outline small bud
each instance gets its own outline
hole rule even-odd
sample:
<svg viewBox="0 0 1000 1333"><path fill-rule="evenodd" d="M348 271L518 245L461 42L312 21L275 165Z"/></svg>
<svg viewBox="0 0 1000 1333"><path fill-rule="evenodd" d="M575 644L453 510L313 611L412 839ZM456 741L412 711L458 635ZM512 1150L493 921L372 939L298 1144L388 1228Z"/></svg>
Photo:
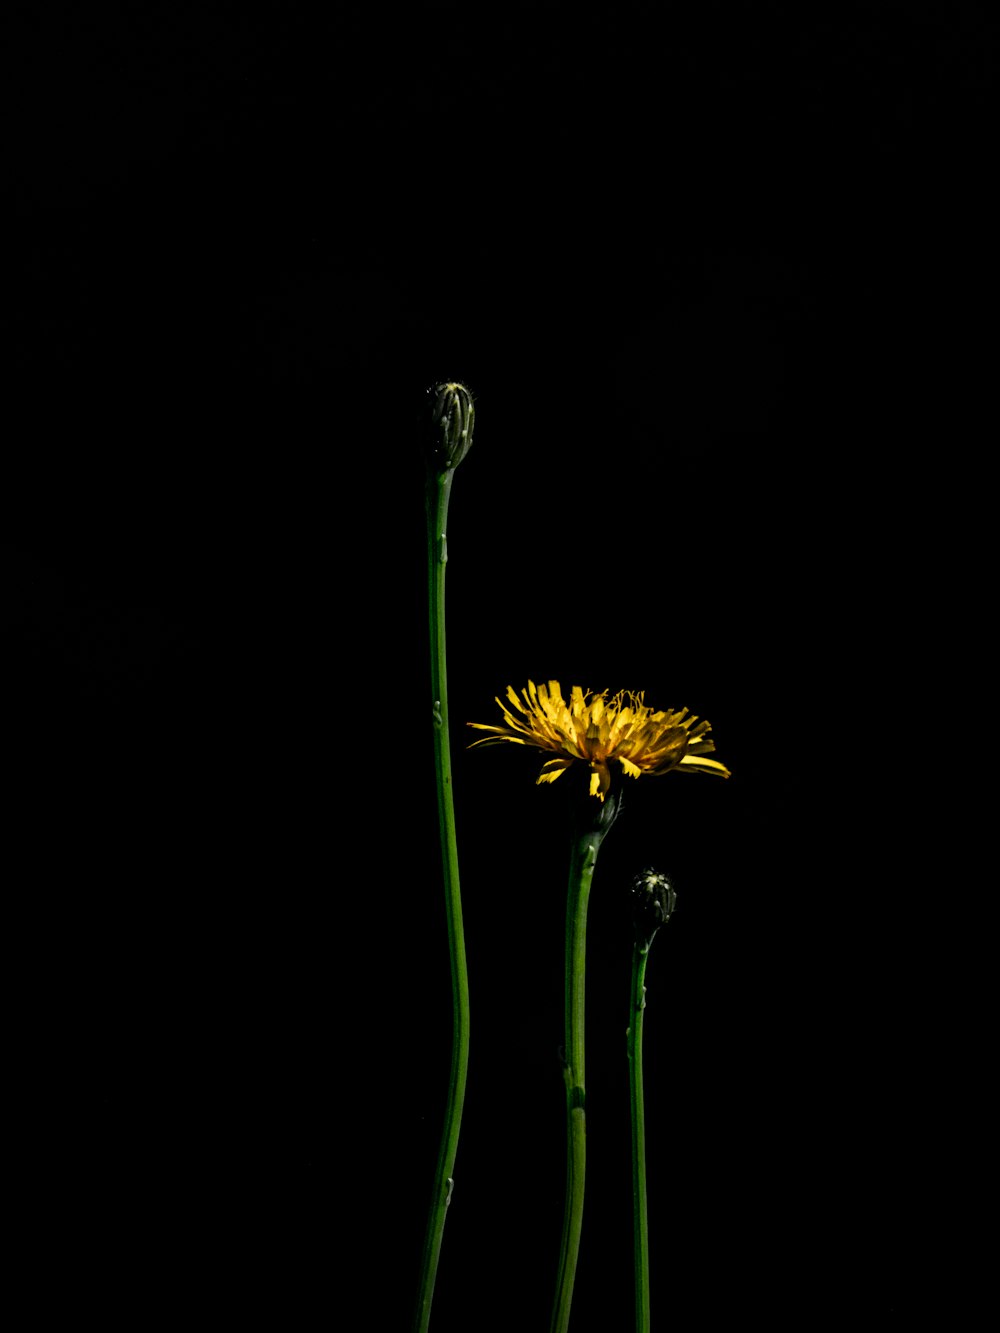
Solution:
<svg viewBox="0 0 1000 1333"><path fill-rule="evenodd" d="M633 902L633 919L639 948L648 948L657 930L667 922L676 904L676 892L667 876L648 867L635 876L631 886Z"/></svg>
<svg viewBox="0 0 1000 1333"><path fill-rule="evenodd" d="M436 385L430 392L433 399L429 437L429 461L436 470L443 471L457 467L471 447L474 421L474 407L471 395L463 385L453 382Z"/></svg>

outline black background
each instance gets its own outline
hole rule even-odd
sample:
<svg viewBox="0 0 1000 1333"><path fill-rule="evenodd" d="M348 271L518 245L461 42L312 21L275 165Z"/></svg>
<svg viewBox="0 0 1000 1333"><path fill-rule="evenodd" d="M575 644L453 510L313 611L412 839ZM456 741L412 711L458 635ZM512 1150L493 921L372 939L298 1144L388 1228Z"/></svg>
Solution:
<svg viewBox="0 0 1000 1333"><path fill-rule="evenodd" d="M707 715L732 778L640 780L601 855L592 902L588 1014L590 1180L573 1330L628 1328L632 1284L626 1062L629 877L647 863L674 875L681 906L651 955L646 1040L654 1320L758 1316L790 1327L855 1316L901 1323L939 1303L955 1311L977 1266L975 1242L953 1222L963 1173L955 1089L968 1049L948 1015L961 968L930 916L925 831L911 779L943 743L940 719L922 714L913 753L900 751L916 698L935 685L947 619L936 546L968 438L957 424L983 366L984 138L994 36L971 6L925 16L909 6L699 8L427 5L318 19L173 5L25 18L7 52L16 103L4 536L12 964L23 1132L10 1142L26 1191L22 1251L40 1307L66 1298L130 1328L150 1313L257 1312L294 1326L406 1328L444 1099L450 1016L430 752L419 421L429 384L460 377L477 395L476 444L455 478L448 578L452 728L474 1023L469 1095L433 1327L545 1327L559 1236L563 1133L559 1064L566 803L523 752L464 750L464 721L495 721L494 695L532 679L645 690L651 703Z"/></svg>

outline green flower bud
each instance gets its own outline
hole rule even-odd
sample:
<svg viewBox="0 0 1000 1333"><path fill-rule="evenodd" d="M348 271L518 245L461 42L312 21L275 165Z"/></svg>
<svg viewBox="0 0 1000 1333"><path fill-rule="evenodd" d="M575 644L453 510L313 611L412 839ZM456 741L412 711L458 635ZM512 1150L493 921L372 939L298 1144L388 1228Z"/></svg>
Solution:
<svg viewBox="0 0 1000 1333"><path fill-rule="evenodd" d="M452 382L437 385L429 391L433 399L431 418L429 461L438 472L457 467L472 445L474 417L474 407L471 395L464 385Z"/></svg>
<svg viewBox="0 0 1000 1333"><path fill-rule="evenodd" d="M667 876L648 867L635 876L631 886L633 902L633 918L637 942L641 948L648 948L657 930L667 922L676 904L676 892Z"/></svg>

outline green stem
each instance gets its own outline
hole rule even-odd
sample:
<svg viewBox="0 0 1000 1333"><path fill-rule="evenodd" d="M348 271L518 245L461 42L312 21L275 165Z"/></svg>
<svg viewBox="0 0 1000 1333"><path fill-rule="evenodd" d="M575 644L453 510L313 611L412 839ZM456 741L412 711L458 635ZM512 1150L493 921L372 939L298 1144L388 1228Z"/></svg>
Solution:
<svg viewBox="0 0 1000 1333"><path fill-rule="evenodd" d="M642 1045L645 992L644 979L649 946L635 943L632 956L631 1009L627 1041L630 1076L635 1292L635 1333L650 1333L648 1224L647 1215Z"/></svg>
<svg viewBox="0 0 1000 1333"><path fill-rule="evenodd" d="M455 827L448 712L445 617L445 575L447 560L447 519L453 468L429 473L427 487L429 625L431 649L432 716L437 797L452 986L453 1036L448 1095L423 1255L414 1328L417 1333L427 1333L446 1217L451 1200L467 1077L470 1020L467 971Z"/></svg>
<svg viewBox="0 0 1000 1333"><path fill-rule="evenodd" d="M590 887L603 834L588 832L574 837L571 855L566 924L565 980L565 1054L564 1075L566 1088L567 1132L566 1191L562 1239L555 1298L550 1328L552 1333L567 1333L582 1229L586 1159L585 1070L585 982L586 926Z"/></svg>

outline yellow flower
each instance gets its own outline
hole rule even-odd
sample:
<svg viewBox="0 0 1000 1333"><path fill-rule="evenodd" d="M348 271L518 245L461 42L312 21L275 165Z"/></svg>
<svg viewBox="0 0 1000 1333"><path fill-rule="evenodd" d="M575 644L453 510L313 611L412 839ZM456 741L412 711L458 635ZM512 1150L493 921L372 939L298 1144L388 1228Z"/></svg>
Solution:
<svg viewBox="0 0 1000 1333"><path fill-rule="evenodd" d="M654 711L644 704L644 693L620 692L609 699L606 691L596 695L574 685L569 703L564 702L559 681L549 681L547 687L529 682L521 697L508 685L507 698L520 717L496 699L507 725L467 724L491 734L474 742L471 747L508 742L532 746L557 755L544 763L536 783L551 783L576 761L583 761L591 770L589 793L603 801L611 785L610 764L616 760L628 776L657 775L675 769L681 772L701 771L727 777L731 774L721 762L703 757L715 750L714 742L706 737L711 728L709 722L689 715L686 708L676 711Z"/></svg>

